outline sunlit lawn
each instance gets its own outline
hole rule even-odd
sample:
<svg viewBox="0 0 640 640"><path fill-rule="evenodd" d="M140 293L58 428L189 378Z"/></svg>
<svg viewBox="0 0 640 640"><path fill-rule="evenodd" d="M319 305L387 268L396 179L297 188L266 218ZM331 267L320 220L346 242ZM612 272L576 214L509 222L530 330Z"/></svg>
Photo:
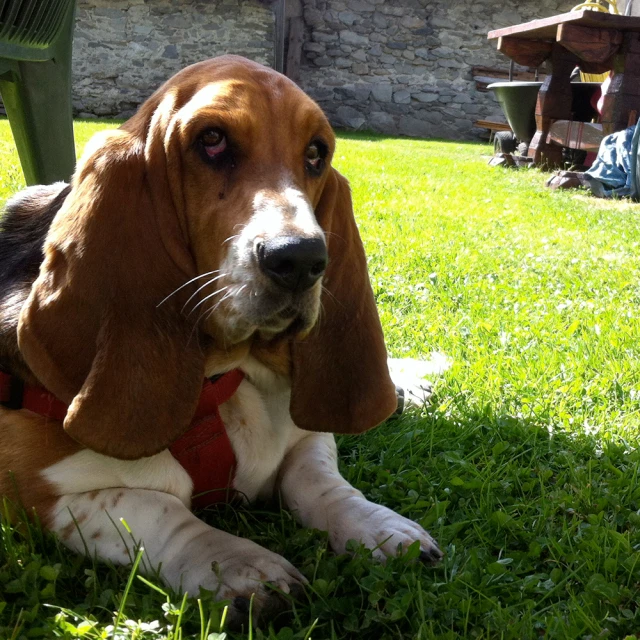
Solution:
<svg viewBox="0 0 640 640"><path fill-rule="evenodd" d="M541 172L492 170L486 163L489 146L347 135L341 136L335 165L351 180L357 215L370 260L370 270L390 352L397 357L429 358L434 351L450 358L454 366L436 379L434 402L365 436L340 439L343 473L371 498L423 523L440 541L447 555L437 568L424 567L405 558L379 566L360 550L355 557L336 557L327 547L325 534L301 530L286 513L270 510L226 508L203 516L214 525L248 537L290 558L312 582L307 597L281 631L253 630L253 638L305 639L317 619L311 638L391 640L402 638L620 638L640 631L640 502L638 436L640 429L640 204L598 201L579 193L548 192ZM204 594L201 613L191 600L179 620L162 594L136 578L123 606L121 598L130 572L76 558L33 529L30 535L5 528L0 549L0 637L110 637L105 630L119 608L131 624L125 638L179 637L203 638L208 618L217 633L222 609ZM23 186L6 120L0 123L0 200ZM105 123L77 123L78 146ZM179 609L180 599L170 595L171 602Z"/></svg>

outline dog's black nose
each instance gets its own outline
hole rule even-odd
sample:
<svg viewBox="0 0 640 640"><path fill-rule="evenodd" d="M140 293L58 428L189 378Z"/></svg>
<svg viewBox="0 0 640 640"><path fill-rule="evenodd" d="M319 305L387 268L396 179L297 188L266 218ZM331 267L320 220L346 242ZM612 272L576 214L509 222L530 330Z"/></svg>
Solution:
<svg viewBox="0 0 640 640"><path fill-rule="evenodd" d="M280 287L295 292L300 292L309 288L321 277L325 270L328 262L328 257L326 244L323 238L317 237L313 238L293 236L287 236L259 242L256 247L256 252L259 265L264 274Z"/></svg>

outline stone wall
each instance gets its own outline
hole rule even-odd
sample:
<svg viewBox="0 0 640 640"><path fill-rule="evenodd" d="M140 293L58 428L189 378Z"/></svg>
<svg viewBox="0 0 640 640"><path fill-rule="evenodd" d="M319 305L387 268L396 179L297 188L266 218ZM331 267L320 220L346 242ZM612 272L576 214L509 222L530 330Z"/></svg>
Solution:
<svg viewBox="0 0 640 640"><path fill-rule="evenodd" d="M274 14L272 8L254 0L79 0L74 38L73 71L74 109L79 116L128 116L161 84L184 66L224 53L237 53L269 65L273 65L274 37Z"/></svg>
<svg viewBox="0 0 640 640"><path fill-rule="evenodd" d="M495 42L486 41L487 31L569 10L577 1L557 0L286 0L288 10L301 1L305 24L304 41L299 84L320 103L335 126L353 129L371 129L382 133L470 140L481 132L472 125L478 119L503 117L492 93L477 92L471 68L478 65L508 69L508 60L496 51ZM237 53L274 66L275 14L279 4L268 0L79 0L74 45L74 109L80 116L127 116L166 79L188 64L223 53Z"/></svg>
<svg viewBox="0 0 640 640"><path fill-rule="evenodd" d="M473 138L481 132L473 127L474 120L503 115L492 94L477 92L472 75L472 67L478 65L508 69L508 60L496 51L496 43L486 41L487 31L570 10L576 1L549 0L304 0L304 16L307 29L301 73L301 83L304 89L319 102L335 125L352 129L371 129L382 133L453 139Z"/></svg>

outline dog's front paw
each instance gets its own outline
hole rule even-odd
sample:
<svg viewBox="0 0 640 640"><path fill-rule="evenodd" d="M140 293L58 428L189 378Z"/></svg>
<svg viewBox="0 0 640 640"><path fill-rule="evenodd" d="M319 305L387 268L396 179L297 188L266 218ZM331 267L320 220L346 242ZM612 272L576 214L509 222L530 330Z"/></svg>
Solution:
<svg viewBox="0 0 640 640"><path fill-rule="evenodd" d="M257 545L253 545L254 549L246 549L244 553L233 556L213 567L214 571L220 572L220 588L218 597L231 600L228 616L228 625L231 630L238 630L248 623L251 599L253 595L252 615L254 621L261 623L271 620L284 611L291 608L287 595L297 600L305 590L303 585L308 582L301 573L286 559Z"/></svg>
<svg viewBox="0 0 640 640"><path fill-rule="evenodd" d="M353 539L371 549L374 556L382 560L398 555L399 550L402 554L417 540L420 544L420 560L432 564L440 560L443 554L435 540L419 525L387 508L370 502L363 498L354 496L335 506L334 513L330 514L331 527L329 532L331 545L336 552L341 553L346 551L348 540Z"/></svg>
<svg viewBox="0 0 640 640"><path fill-rule="evenodd" d="M254 622L262 623L271 620L283 611L291 609L291 598L298 599L303 592L307 580L294 566L283 557L247 540L217 532L218 537L223 538L226 545L209 547L204 539L200 540L200 554L187 556L194 559L195 564L187 563L182 555L178 570L180 574L179 589L195 596L201 587L214 592L218 600L230 600L226 626L233 631L240 630L243 625L248 628L250 608ZM165 569L173 569L171 561Z"/></svg>

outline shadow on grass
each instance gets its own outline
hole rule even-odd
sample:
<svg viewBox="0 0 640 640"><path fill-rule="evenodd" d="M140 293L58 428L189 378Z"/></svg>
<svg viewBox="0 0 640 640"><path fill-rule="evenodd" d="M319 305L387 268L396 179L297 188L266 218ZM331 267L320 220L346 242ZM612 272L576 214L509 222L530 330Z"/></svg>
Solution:
<svg viewBox="0 0 640 640"><path fill-rule="evenodd" d="M473 410L459 400L436 402L392 421L361 437L339 438L342 473L370 498L422 523L439 541L447 556L437 567L421 566L412 555L394 558L385 565L372 561L369 551L354 546L354 556L335 555L328 549L326 533L301 529L289 514L277 508L223 506L200 514L210 524L249 538L290 559L310 580L306 601L296 605L287 627L256 632L255 638L303 639L317 618L313 638L361 639L365 633L374 639L423 638L522 638L624 637L640 628L639 488L637 480L640 454L623 441L604 441L591 434L550 433L544 419L526 419L487 407ZM58 609L44 607L47 602L109 625L129 575L127 568L115 568L70 554L36 526L15 531L4 523L0 551L0 637L19 626L22 633L51 635L62 630ZM136 580L125 607L128 618L174 625L180 598L165 595ZM198 636L201 630L199 607L192 601L181 615L182 634ZM215 632L223 609L205 592L202 603L205 618L211 617Z"/></svg>
<svg viewBox="0 0 640 640"><path fill-rule="evenodd" d="M348 437L340 440L344 473L375 501L381 502L422 523L439 541L448 554L439 568L423 571L421 590L428 593L426 633L440 637L537 637L543 633L550 637L575 638L590 634L610 633L617 637L636 632L639 625L640 539L639 524L640 490L637 481L640 453L624 441L603 440L594 435L551 432L545 419L526 419L487 407L472 410L460 399L438 405L438 400L424 410L385 425L358 441ZM408 619L413 620L420 614L418 605ZM420 631L414 623L407 637Z"/></svg>

